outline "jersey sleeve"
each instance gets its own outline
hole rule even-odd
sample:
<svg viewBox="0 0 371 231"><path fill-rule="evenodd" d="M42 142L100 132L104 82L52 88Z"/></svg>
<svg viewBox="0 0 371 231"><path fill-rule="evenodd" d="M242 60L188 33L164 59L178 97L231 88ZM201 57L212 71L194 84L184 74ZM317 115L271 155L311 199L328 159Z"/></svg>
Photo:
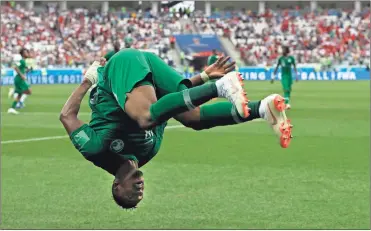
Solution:
<svg viewBox="0 0 371 231"><path fill-rule="evenodd" d="M22 60L17 60L13 61L13 65L14 69L15 67L20 68L18 69L24 68L26 67L26 63L24 59L20 59Z"/></svg>
<svg viewBox="0 0 371 231"><path fill-rule="evenodd" d="M27 66L26 62L23 58L20 62L19 68L26 68Z"/></svg>
<svg viewBox="0 0 371 231"><path fill-rule="evenodd" d="M292 56L291 55L292 64L295 65L296 65L296 61L294 57Z"/></svg>
<svg viewBox="0 0 371 231"><path fill-rule="evenodd" d="M89 125L85 124L79 128L71 133L70 138L76 149L86 158L100 153L104 148L104 146L102 140L98 135Z"/></svg>
<svg viewBox="0 0 371 231"><path fill-rule="evenodd" d="M282 58L281 56L278 60L277 65L281 65L281 62Z"/></svg>

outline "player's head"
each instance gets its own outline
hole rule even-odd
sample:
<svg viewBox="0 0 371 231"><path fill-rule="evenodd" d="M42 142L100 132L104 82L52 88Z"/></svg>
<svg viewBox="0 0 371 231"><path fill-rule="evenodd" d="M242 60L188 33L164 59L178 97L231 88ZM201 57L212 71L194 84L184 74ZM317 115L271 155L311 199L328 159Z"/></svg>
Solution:
<svg viewBox="0 0 371 231"><path fill-rule="evenodd" d="M131 48L131 42L125 42L125 48Z"/></svg>
<svg viewBox="0 0 371 231"><path fill-rule="evenodd" d="M290 51L288 46L284 46L283 49L283 55L288 55Z"/></svg>
<svg viewBox="0 0 371 231"><path fill-rule="evenodd" d="M120 50L121 46L120 42L119 41L115 41L117 42L113 42L115 43L113 44L115 52L118 52Z"/></svg>
<svg viewBox="0 0 371 231"><path fill-rule="evenodd" d="M215 49L213 49L212 52L214 55L217 55L217 50Z"/></svg>
<svg viewBox="0 0 371 231"><path fill-rule="evenodd" d="M29 52L26 48L22 48L19 53L20 53L20 55L24 58L29 58L30 54L29 56Z"/></svg>
<svg viewBox="0 0 371 231"><path fill-rule="evenodd" d="M143 173L137 168L137 162L129 160L123 163L120 167L116 174L115 179L112 185L112 194L115 201L121 207L126 209L135 208L139 202L143 199L144 183Z"/></svg>

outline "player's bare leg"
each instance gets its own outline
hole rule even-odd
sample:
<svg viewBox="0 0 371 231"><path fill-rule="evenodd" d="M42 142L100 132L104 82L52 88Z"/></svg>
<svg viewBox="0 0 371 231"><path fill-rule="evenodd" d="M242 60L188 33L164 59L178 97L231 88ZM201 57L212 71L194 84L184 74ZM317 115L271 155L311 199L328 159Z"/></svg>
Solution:
<svg viewBox="0 0 371 231"><path fill-rule="evenodd" d="M21 108L25 107L25 103L24 103L27 97L32 94L32 92L30 88L29 89L23 92L21 97L17 105L17 108Z"/></svg>
<svg viewBox="0 0 371 231"><path fill-rule="evenodd" d="M19 114L19 113L16 109L16 107L18 103L19 101L20 103L21 95L23 94L18 94L17 98L14 100L11 106L11 108L9 108L7 112L10 114Z"/></svg>

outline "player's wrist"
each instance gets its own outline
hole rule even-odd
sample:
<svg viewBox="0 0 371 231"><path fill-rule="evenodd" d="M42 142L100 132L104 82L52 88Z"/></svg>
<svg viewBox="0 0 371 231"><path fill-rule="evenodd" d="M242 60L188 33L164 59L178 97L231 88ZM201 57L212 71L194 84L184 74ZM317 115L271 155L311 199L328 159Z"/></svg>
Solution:
<svg viewBox="0 0 371 231"><path fill-rule="evenodd" d="M90 79L86 78L84 78L81 84L83 86L87 86L85 87L90 88L93 84L93 83Z"/></svg>
<svg viewBox="0 0 371 231"><path fill-rule="evenodd" d="M205 71L204 71L200 73L200 76L203 82L205 83L209 81L210 79L209 74Z"/></svg>

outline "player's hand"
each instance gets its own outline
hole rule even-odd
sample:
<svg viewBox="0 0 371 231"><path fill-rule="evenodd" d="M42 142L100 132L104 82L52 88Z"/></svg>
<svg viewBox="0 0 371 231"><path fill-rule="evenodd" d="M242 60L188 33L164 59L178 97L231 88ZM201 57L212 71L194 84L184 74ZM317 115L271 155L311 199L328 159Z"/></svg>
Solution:
<svg viewBox="0 0 371 231"><path fill-rule="evenodd" d="M105 58L103 57L102 56L99 60L99 62L101 66L105 66L106 62L107 62Z"/></svg>
<svg viewBox="0 0 371 231"><path fill-rule="evenodd" d="M105 64L105 58L104 60L100 59L99 61L94 61L94 63L89 67L85 73L84 78L89 80L92 84L93 85L95 85L98 81L98 75L97 71L98 67L103 66ZM102 63L103 65L101 65Z"/></svg>
<svg viewBox="0 0 371 231"><path fill-rule="evenodd" d="M217 79L222 77L226 74L235 69L235 62L227 63L230 58L229 56L225 57L221 57L213 64L206 68L205 72L206 72L210 79Z"/></svg>

